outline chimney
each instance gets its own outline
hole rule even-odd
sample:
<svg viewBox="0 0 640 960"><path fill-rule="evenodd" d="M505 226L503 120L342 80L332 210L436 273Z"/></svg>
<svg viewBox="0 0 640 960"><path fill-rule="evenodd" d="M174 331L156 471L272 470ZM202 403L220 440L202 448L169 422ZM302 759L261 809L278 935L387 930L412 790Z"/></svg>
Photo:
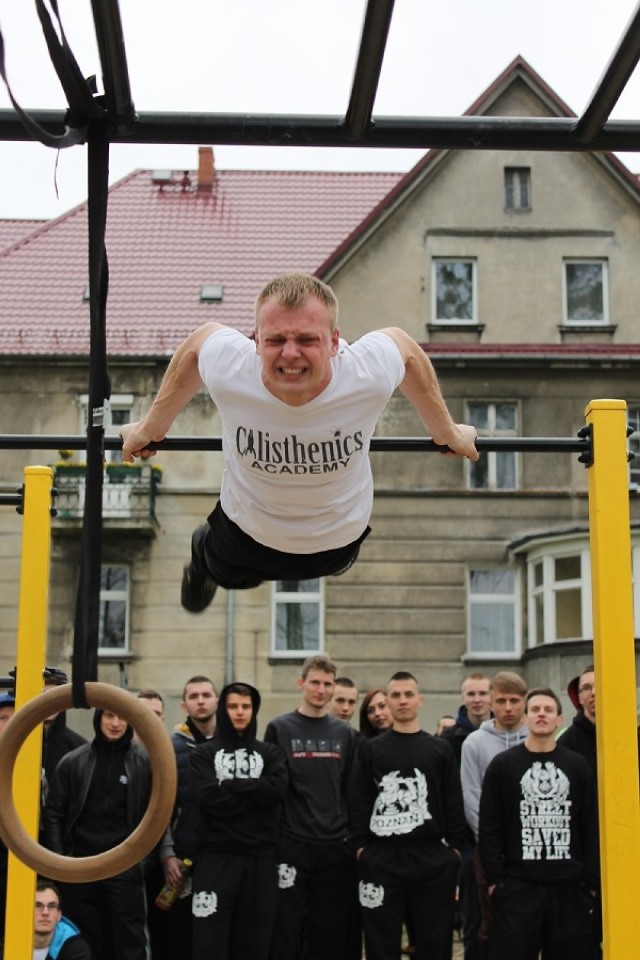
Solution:
<svg viewBox="0 0 640 960"><path fill-rule="evenodd" d="M201 147L200 146L198 151L199 155L198 166L198 177L197 188L198 192L212 192L215 172L213 147Z"/></svg>

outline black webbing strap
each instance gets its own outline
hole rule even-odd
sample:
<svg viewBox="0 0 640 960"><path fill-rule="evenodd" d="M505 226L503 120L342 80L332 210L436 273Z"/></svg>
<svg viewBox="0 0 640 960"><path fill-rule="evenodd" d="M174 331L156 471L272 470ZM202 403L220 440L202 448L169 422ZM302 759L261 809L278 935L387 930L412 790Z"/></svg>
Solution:
<svg viewBox="0 0 640 960"><path fill-rule="evenodd" d="M59 15L57 0L48 0L58 26L56 31L44 0L36 0L36 7L52 61L68 100L68 127L62 136L54 136L35 123L16 101L10 89L6 74L3 37L0 31L0 71L15 110L29 133L46 146L59 148L88 141L88 216L89 238L90 326L89 404L87 428L87 471L74 637L72 693L73 706L87 708L84 682L97 680L98 646L100 614L102 498L104 449L104 418L107 413L110 386L106 350L106 305L108 285L108 268L105 243L108 189L109 149L108 118L100 103L93 95L93 81L84 79L67 41Z"/></svg>
<svg viewBox="0 0 640 960"><path fill-rule="evenodd" d="M109 140L104 124L90 125L88 141L88 190L90 322L89 407L87 422L87 461L86 484L72 663L72 699L75 707L87 707L84 682L97 680L100 609L103 469L104 457L104 422L111 390L107 362L106 339L106 306L108 287L108 265L105 243L108 192Z"/></svg>
<svg viewBox="0 0 640 960"><path fill-rule="evenodd" d="M89 121L101 119L105 114L99 102L93 95L92 80L85 80L67 41L58 11L57 0L48 0L57 21L58 32L54 27L51 17L43 0L36 0L36 7L52 62L64 91L70 108L67 114L65 132L60 135L51 134L37 123L20 107L13 94L7 78L3 35L0 30L0 75L3 79L13 106L23 125L32 137L47 146L59 149L85 142L87 138L87 125Z"/></svg>

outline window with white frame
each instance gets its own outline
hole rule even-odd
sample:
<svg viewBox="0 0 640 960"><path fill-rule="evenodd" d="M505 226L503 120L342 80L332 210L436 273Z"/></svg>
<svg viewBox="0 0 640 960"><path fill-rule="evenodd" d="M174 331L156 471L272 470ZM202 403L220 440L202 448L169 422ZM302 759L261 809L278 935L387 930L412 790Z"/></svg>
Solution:
<svg viewBox="0 0 640 960"><path fill-rule="evenodd" d="M528 606L528 642L530 647L566 640L593 639L592 599L589 543L586 534L583 539L576 538L571 543L552 541L528 549L527 554ZM634 632L637 637L640 633L640 544L635 536L632 540L633 597L634 601Z"/></svg>
<svg viewBox="0 0 640 960"><path fill-rule="evenodd" d="M514 567L470 569L468 575L468 636L467 651L470 656L478 656L484 659L518 656L520 652L520 596L518 571Z"/></svg>
<svg viewBox="0 0 640 960"><path fill-rule="evenodd" d="M123 565L102 565L101 572L99 626L99 653L110 654L118 652L125 653L129 652L129 611L130 607L129 588L130 579L128 567Z"/></svg>
<svg viewBox="0 0 640 960"><path fill-rule="evenodd" d="M629 404L628 409L628 424L631 432L628 438L628 442L629 452L635 456L629 461L629 481L630 489L636 490L640 490L640 404Z"/></svg>
<svg viewBox="0 0 640 960"><path fill-rule="evenodd" d="M531 553L528 560L529 626L529 647L565 640L588 638L592 636L590 569L590 555L588 546L579 544L552 546Z"/></svg>
<svg viewBox="0 0 640 960"><path fill-rule="evenodd" d="M517 455L514 451L481 452L478 462L467 461L468 485L470 489L505 490L516 490L519 484ZM517 435L518 421L518 405L514 402L485 402L469 401L467 405L468 422L475 426L479 437L508 437Z"/></svg>
<svg viewBox="0 0 640 960"><path fill-rule="evenodd" d="M584 325L604 325L608 323L608 279L607 262L603 260L568 259L564 261L564 291L565 324Z"/></svg>
<svg viewBox="0 0 640 960"><path fill-rule="evenodd" d="M280 580L274 582L273 590L271 644L272 656L299 655L304 657L322 650L324 643L324 583L322 579L308 580Z"/></svg>
<svg viewBox="0 0 640 960"><path fill-rule="evenodd" d="M434 293L432 314L434 322L463 323L477 323L476 292L476 262L471 259L435 258L433 262L433 289Z"/></svg>
<svg viewBox="0 0 640 960"><path fill-rule="evenodd" d="M114 394L109 401L107 415L104 423L106 436L117 436L121 425L131 422L134 397L130 394ZM86 434L89 411L89 397L85 394L79 398L81 414L81 432ZM107 450L104 455L107 462L120 463L122 459L121 450Z"/></svg>
<svg viewBox="0 0 640 960"><path fill-rule="evenodd" d="M531 210L530 200L531 190L530 186L531 176L531 172L529 167L505 167L504 172L505 198L505 206L507 210Z"/></svg>

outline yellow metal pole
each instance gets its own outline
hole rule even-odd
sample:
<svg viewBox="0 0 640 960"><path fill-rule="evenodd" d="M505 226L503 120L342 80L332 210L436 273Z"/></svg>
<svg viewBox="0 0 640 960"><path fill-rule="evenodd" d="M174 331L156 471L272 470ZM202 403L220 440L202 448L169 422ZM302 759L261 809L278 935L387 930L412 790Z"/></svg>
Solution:
<svg viewBox="0 0 640 960"><path fill-rule="evenodd" d="M594 661L596 682L598 773L604 940L604 960L628 960L637 953L640 936L640 915L637 898L640 857L640 807L638 781L636 694L629 497L626 432L627 424L626 405L623 400L593 400L586 409L586 419L592 430L594 462L588 471L594 641Z"/></svg>
<svg viewBox="0 0 640 960"><path fill-rule="evenodd" d="M18 614L16 707L20 706L42 692L46 650L51 526L51 493L53 474L49 467L35 466L25 468L23 525ZM9 853L4 960L33 960L34 913L36 874ZM38 727L27 738L19 754L14 771L13 792L16 808L25 829L32 838L37 839L40 803L42 728Z"/></svg>

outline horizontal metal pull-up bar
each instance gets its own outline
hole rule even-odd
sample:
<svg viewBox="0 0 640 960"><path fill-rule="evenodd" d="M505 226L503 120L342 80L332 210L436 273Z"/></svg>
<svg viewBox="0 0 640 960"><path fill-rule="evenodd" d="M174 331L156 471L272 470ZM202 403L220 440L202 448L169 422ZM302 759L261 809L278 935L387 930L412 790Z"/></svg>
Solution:
<svg viewBox="0 0 640 960"><path fill-rule="evenodd" d="M334 147L364 147L368 148L518 150L579 152L614 152L637 151L640 138L640 121L610 119L588 143L574 118L528 118L469 116L457 117L375 117L362 136L354 141L342 117L322 115L227 114L140 112L125 135L117 130L110 131L110 143ZM13 110L3 108L0 112L0 141L28 141L32 139ZM66 112L58 110L32 110L29 115L43 128L53 133L63 132Z"/></svg>
<svg viewBox="0 0 640 960"><path fill-rule="evenodd" d="M571 438L478 437L475 448L482 452L564 452L591 453L591 440L589 436ZM87 443L85 435L54 435L44 436L17 434L13 435L0 435L0 449L84 450ZM408 451L423 452L442 452L447 449L426 437L373 437L370 444L370 450L378 452ZM157 443L149 445L151 449L162 451L220 451L222 447L222 437L194 436L167 438ZM106 450L119 450L122 446L121 437L108 436L103 439Z"/></svg>

